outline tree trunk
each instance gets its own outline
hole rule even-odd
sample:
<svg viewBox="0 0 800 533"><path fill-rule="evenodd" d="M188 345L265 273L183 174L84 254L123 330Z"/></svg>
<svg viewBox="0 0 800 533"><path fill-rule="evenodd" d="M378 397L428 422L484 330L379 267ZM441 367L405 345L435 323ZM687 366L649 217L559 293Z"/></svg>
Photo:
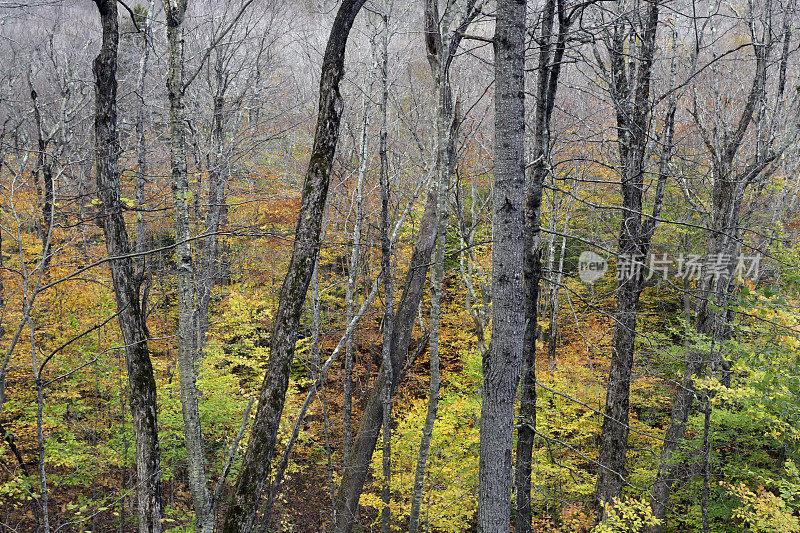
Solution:
<svg viewBox="0 0 800 533"><path fill-rule="evenodd" d="M544 6L540 39L533 155L534 162L531 174L526 185L523 284L524 310L525 322L523 338L523 358L520 391L520 403L515 476L516 502L516 532L531 532L532 509L530 501L532 466L532 453L536 423L536 339L538 331L538 313L539 285L542 273L541 258L542 253L541 226L541 206L544 181L549 172L550 144L550 121L554 104L565 46L567 25L563 0L548 0ZM555 42L553 42L553 25L557 16L559 23L559 31Z"/></svg>
<svg viewBox="0 0 800 533"><path fill-rule="evenodd" d="M165 4L167 28L169 69L167 83L169 101L170 161L173 182L172 186L175 206L176 255L178 286L178 362L182 411L187 459L188 480L196 516L198 532L211 533L214 527L213 507L207 484L203 440L196 383L195 355L194 344L196 337L194 314L195 309L193 275L194 275L189 214L189 193L185 147L185 129L183 113L184 84L183 80L184 58L184 34L183 25L187 4L187 0L168 0Z"/></svg>
<svg viewBox="0 0 800 533"><path fill-rule="evenodd" d="M117 258L109 262L125 349L136 450L138 515L140 533L162 532L162 515L160 457L157 429L156 387L148 349L145 322L139 303L138 287L134 275L133 262L127 255L131 252L120 199L119 141L116 128L117 54L119 36L116 0L95 0L100 14L103 33L102 48L93 65L95 81L95 141L97 145L96 176L98 195L101 202L99 221L103 228L109 257Z"/></svg>
<svg viewBox="0 0 800 533"><path fill-rule="evenodd" d="M39 367L36 358L37 349L35 339L35 331L33 319L28 318L27 322L30 328L30 333L32 361L34 370L34 380L36 384L37 394L37 403L36 420L37 438L39 495L38 498L42 519L41 526L43 533L50 533L49 514L48 508L49 498L48 489L46 479L46 463L45 440L43 425L43 413L45 402L45 383L42 377L45 361ZM44 264L46 250L43 250L43 259L42 264ZM37 526L37 532L40 530Z"/></svg>
<svg viewBox="0 0 800 533"><path fill-rule="evenodd" d="M39 229L42 242L43 256L42 269L47 275L51 254L51 232L54 212L53 208L54 198L53 163L53 158L48 154L47 149L50 139L45 137L44 128L37 93L34 89L29 75L28 81L34 113L34 120L37 132L37 161L34 176L38 191L42 195L40 199L42 203L42 221ZM44 185L43 195L39 185L39 175L40 171Z"/></svg>
<svg viewBox="0 0 800 533"><path fill-rule="evenodd" d="M523 337L525 333L525 311L523 303L523 253L525 231L524 90L524 67L526 0L499 0L497 6L495 36L495 135L493 209L492 292L492 341L490 350L483 357L483 393L481 413L478 510L478 532L483 533L507 532L510 528L512 477L512 458L514 406L523 352Z"/></svg>
<svg viewBox="0 0 800 533"><path fill-rule="evenodd" d="M137 150L136 185L136 206L137 210L136 217L137 223L136 232L135 251L140 254L146 250L146 224L143 212L147 179L147 149L145 127L145 99L144 94L149 64L149 55L152 44L152 27L154 4L154 0L149 0L143 31L142 53L140 58L137 94L139 100L138 105L136 122ZM143 274L145 269L146 261L146 256L143 255L137 258L137 270Z"/></svg>
<svg viewBox="0 0 800 533"><path fill-rule="evenodd" d="M382 496L383 506L381 518L381 533L391 533L391 462L392 408L391 399L392 395L391 384L395 373L399 373L400 368L393 365L391 354L391 343L394 320L394 309L393 280L391 268L392 247L389 232L389 206L390 186L388 172L388 158L387 149L388 73L389 17L391 13L392 0L386 0L381 15L383 29L381 53L381 123L379 147L380 170L379 174L381 189L381 258L384 302L382 364L386 370L387 378L383 388L383 428L382 439L383 443L382 458L383 481Z"/></svg>
<svg viewBox="0 0 800 533"><path fill-rule="evenodd" d="M206 215L205 235L202 248L201 261L197 283L197 299L194 319L196 323L195 362L201 361L209 325L208 315L212 292L219 276L220 250L218 233L222 225L226 206L226 188L229 175L224 150L225 97L218 93L214 98L213 110L212 139L214 156L209 171L208 211Z"/></svg>
<svg viewBox="0 0 800 533"><path fill-rule="evenodd" d="M361 245L361 229L364 217L363 206L363 183L367 165L368 155L368 101L366 96L363 101L362 129L359 156L359 165L356 188L356 203L355 218L352 235L353 241L348 268L348 276L346 290L346 319L348 323L352 320ZM347 335L344 364L345 370L344 386L343 425L342 443L343 455L343 462L347 463L352 443L352 400L354 344L353 333Z"/></svg>
<svg viewBox="0 0 800 533"><path fill-rule="evenodd" d="M621 167L622 216L617 265L618 273L618 295L614 318L615 325L604 416L600 438L599 467L595 496L601 506L619 497L625 484L627 440L629 433L629 401L636 332L637 308L643 280L641 265L647 254L654 225L651 218L646 225L642 223L644 172L644 159L649 137L650 85L659 13L659 2L652 2L647 8L642 27L629 28L620 20L615 23L610 53L611 59L611 83L610 90L616 113L619 158ZM635 50L626 50L629 31L641 32L641 39ZM631 270L626 270L624 265L631 265ZM655 206L661 206L657 197Z"/></svg>
<svg viewBox="0 0 800 533"><path fill-rule="evenodd" d="M337 142L343 104L339 88L344 68L344 55L348 36L353 23L365 0L343 0L335 18L323 59L320 87L319 111L313 146L303 190L291 260L281 291L270 343L270 355L259 398L259 402L240 474L234 490L223 528L225 533L248 533L252 528L265 483L268 477L280 419L282 413L304 300L317 257L323 212L328 191L330 174Z"/></svg>
<svg viewBox="0 0 800 533"><path fill-rule="evenodd" d="M553 369L556 363L556 351L558 339L558 320L560 300L560 287L563 277L564 259L566 248L566 236L569 226L570 214L568 211L563 228L563 236L561 241L558 268L555 274L555 278L551 283L551 294L549 301L550 326L549 331L548 354L548 368ZM551 270L551 277L553 273Z"/></svg>
<svg viewBox="0 0 800 533"><path fill-rule="evenodd" d="M149 64L149 55L152 44L152 26L154 18L154 0L149 0L144 22L142 50L139 65L139 76L137 94L139 100L135 127L137 140L136 190L135 194L136 216L136 236L134 249L137 254L142 254L134 261L139 284L141 313L146 317L148 310L148 300L151 275L148 269L148 258L144 253L147 247L147 224L144 216L146 185L148 180L147 169L147 151L145 127L145 110L146 106L144 94ZM145 284L142 291L141 284Z"/></svg>

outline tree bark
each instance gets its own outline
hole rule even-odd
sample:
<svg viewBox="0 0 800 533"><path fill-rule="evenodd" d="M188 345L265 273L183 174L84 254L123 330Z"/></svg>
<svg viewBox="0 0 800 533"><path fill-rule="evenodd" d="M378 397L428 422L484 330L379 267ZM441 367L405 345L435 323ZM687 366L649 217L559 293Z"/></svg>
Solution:
<svg viewBox="0 0 800 533"><path fill-rule="evenodd" d="M356 188L356 202L355 219L352 233L353 241L348 268L348 276L346 290L346 319L348 323L352 320L361 245L361 229L364 217L363 206L363 183L366 172L368 156L368 128L369 124L367 98L365 97L363 103L362 128L359 155L359 165ZM342 440L343 462L347 463L352 443L352 400L354 344L352 331L346 338L346 348L344 361L345 373L344 383L343 428Z"/></svg>
<svg viewBox="0 0 800 533"><path fill-rule="evenodd" d="M162 532L162 516L160 454L157 430L156 387L147 342L145 319L141 312L137 283L134 278L133 262L127 255L131 252L120 199L119 139L117 132L116 98L117 94L117 53L119 36L116 0L94 0L100 13L102 28L102 48L93 65L95 81L95 141L97 145L96 168L97 191L101 204L98 220L104 231L108 255L113 258L110 267L125 350L136 450L137 488L139 531L145 533Z"/></svg>
<svg viewBox="0 0 800 533"><path fill-rule="evenodd" d="M494 42L495 54L495 152L493 203L492 298L492 347L483 357L483 393L481 413L478 510L478 533L493 533L509 531L511 515L512 458L514 407L523 352L523 338L525 330L525 311L523 303L523 252L525 232L524 89L524 67L526 0L499 0L497 7Z"/></svg>
<svg viewBox="0 0 800 533"><path fill-rule="evenodd" d="M353 23L365 0L343 0L335 18L323 59L320 87L319 111L313 146L303 190L291 260L281 291L270 343L270 355L259 398L259 402L240 474L233 493L223 528L225 533L248 533L252 529L263 489L268 476L287 387L304 300L317 258L323 211L327 197L331 168L336 147L343 105L339 87L344 68L344 55L348 36Z"/></svg>
<svg viewBox="0 0 800 533"><path fill-rule="evenodd" d="M532 467L532 454L536 423L536 341L538 326L538 311L539 285L542 275L541 206L544 181L549 172L550 144L550 122L556 94L565 45L568 24L563 0L548 0L544 6L539 46L538 73L536 92L536 114L534 126L533 168L526 185L523 285L525 323L523 339L523 358L520 391L520 401L515 478L516 500L516 532L529 532L531 528L532 513L530 499ZM553 26L557 17L559 29L554 41Z"/></svg>
<svg viewBox="0 0 800 533"><path fill-rule="evenodd" d="M185 128L183 112L184 80L184 18L188 0L166 0L165 6L168 46L168 72L167 83L169 102L170 162L173 182L172 186L175 210L176 252L178 287L178 358L180 393L187 459L188 480L196 517L197 530L204 533L211 533L214 528L214 517L213 506L207 483L203 440L196 383L195 350L196 331L194 317L195 304L193 263L189 214L190 191L188 181L185 146Z"/></svg>
<svg viewBox="0 0 800 533"><path fill-rule="evenodd" d="M387 379L382 392L383 398L383 445L382 456L383 483L382 494L383 506L381 520L381 533L391 533L391 462L392 408L391 399L392 395L391 384L394 374L399 372L400 368L393 365L391 354L391 343L394 320L394 292L391 264L392 245L389 233L389 207L390 187L388 171L388 149L387 145L388 135L387 124L388 102L388 70L389 22L393 0L386 0L381 15L383 26L381 53L381 123L379 145L379 153L380 165L379 176L381 188L381 258L384 301L382 362L387 374Z"/></svg>
<svg viewBox="0 0 800 533"><path fill-rule="evenodd" d="M595 496L600 506L619 497L625 484L627 440L629 433L629 407L630 385L634 355L638 301L643 285L643 276L638 268L634 268L632 273L622 271L622 264L645 261L655 223L642 223L644 172L644 160L649 138L650 86L659 14L659 2L650 2L641 27L628 28L621 18L615 24L609 52L611 58L611 96L615 108L619 155L621 167L622 216L618 256L618 295L614 318L615 324L604 417L600 436L599 467ZM636 50L626 50L630 30L642 34ZM660 199L656 198L656 206L660 206Z"/></svg>

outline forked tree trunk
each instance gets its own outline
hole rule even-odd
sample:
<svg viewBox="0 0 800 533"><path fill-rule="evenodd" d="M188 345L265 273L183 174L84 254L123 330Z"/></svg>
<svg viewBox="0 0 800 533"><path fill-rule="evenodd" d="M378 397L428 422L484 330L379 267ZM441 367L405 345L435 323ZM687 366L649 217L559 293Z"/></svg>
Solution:
<svg viewBox="0 0 800 533"><path fill-rule="evenodd" d="M140 533L162 532L162 513L160 457L157 429L156 387L147 342L145 322L139 303L138 287L134 275L133 260L127 255L131 252L120 199L120 173L119 164L120 146L117 131L116 99L117 95L117 53L119 36L116 0L95 0L101 17L102 33L102 48L93 65L95 81L95 141L97 146L96 167L97 190L101 205L98 219L103 228L109 257L116 258L109 263L119 315L118 319L124 341L136 451L137 493L139 528Z"/></svg>
<svg viewBox="0 0 800 533"><path fill-rule="evenodd" d="M344 0L336 15L323 58L320 86L319 110L313 146L303 190L292 255L281 291L270 343L270 355L259 398L258 406L244 459L222 530L227 533L249 533L252 529L265 483L268 478L280 420L284 405L291 365L294 355L298 329L306 294L317 258L322 219L338 137L343 104L338 85L343 77L345 48L351 27L365 0Z"/></svg>
<svg viewBox="0 0 800 533"><path fill-rule="evenodd" d="M512 461L514 406L523 352L523 337L525 329L525 312L523 302L523 258L525 215L525 181L524 136L525 132L524 73L526 0L498 0L494 40L495 58L495 135L493 209L492 292L492 334L491 349L483 356L483 375L480 440L478 510L478 533L509 532L511 517Z"/></svg>

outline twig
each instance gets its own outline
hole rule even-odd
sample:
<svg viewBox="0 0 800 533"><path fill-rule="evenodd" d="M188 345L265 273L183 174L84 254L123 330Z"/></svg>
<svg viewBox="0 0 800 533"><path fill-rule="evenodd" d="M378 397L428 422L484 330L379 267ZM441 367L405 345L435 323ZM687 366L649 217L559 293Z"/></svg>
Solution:
<svg viewBox="0 0 800 533"><path fill-rule="evenodd" d="M256 398L251 397L245 410L240 428L230 447L226 463L214 492L211 503L212 509L216 507L216 503L219 501L224 485L226 479L229 472L239 444L243 436L249 421L249 414Z"/></svg>

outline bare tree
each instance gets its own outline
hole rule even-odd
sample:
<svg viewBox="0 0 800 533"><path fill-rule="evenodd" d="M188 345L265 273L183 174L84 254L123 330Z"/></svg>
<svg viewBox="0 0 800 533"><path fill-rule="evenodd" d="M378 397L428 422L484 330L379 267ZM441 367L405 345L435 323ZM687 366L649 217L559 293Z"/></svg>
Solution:
<svg viewBox="0 0 800 533"><path fill-rule="evenodd" d="M637 307L643 284L642 263L648 252L651 238L660 212L661 198L656 198L652 216L643 222L645 162L650 137L651 83L659 18L659 2L641 3L620 1L605 39L609 60L608 69L602 61L600 65L608 81L609 93L615 113L622 200L622 211L617 264L618 278L617 304L614 314L614 331L605 409L600 439L599 466L595 495L598 502L611 504L619 496L625 483L627 442L629 431L629 401L636 332ZM663 195L663 181L660 176L660 190Z"/></svg>
<svg viewBox="0 0 800 533"><path fill-rule="evenodd" d="M380 112L381 120L379 142L379 178L381 190L381 264L384 301L382 363L387 373L387 379L382 392L383 408L382 459L383 481L382 495L383 505L381 516L381 533L391 533L391 452L392 420L391 385L394 373L401 369L394 367L391 355L391 343L394 321L394 288L391 268L392 244L389 228L389 210L390 188L388 160L388 105L389 83L388 74L390 29L389 24L392 8L392 0L386 0L381 13L382 29L380 52L381 93L380 104Z"/></svg>
<svg viewBox="0 0 800 533"><path fill-rule="evenodd" d="M394 371L389 379L386 368L382 365L368 398L349 458L345 463L336 506L336 531L341 533L350 532L358 512L358 504L383 420L383 392L388 383L392 395L397 388L400 380L400 372ZM422 297L426 277L438 234L439 217L438 212L440 190L438 186L429 187L407 273L404 289L395 313L390 348L393 369L402 369L407 356L414 324ZM467 16L461 18L454 31L448 49L449 60L438 50L431 66L436 68L436 80L447 80L438 77L440 72L447 72L466 28L479 11L474 9L475 2L470 1L465 4ZM451 106L449 111L440 107L436 113L446 113L436 122L446 128L442 131L444 144L437 144L437 163L453 160L454 145L449 144L456 138L450 135L452 126L452 102L449 97L441 102ZM443 83L437 91L437 96L448 94L449 90ZM456 3L448 3L450 11L456 9ZM431 45L435 51L438 45L434 41ZM421 471L418 463L418 471L424 475L424 464ZM426 41L436 37L426 35ZM442 159L442 151L447 152Z"/></svg>
<svg viewBox="0 0 800 533"><path fill-rule="evenodd" d="M355 219L352 232L352 247L348 267L348 275L345 300L346 312L346 319L348 323L352 320L354 311L354 302L361 249L362 227L364 219L364 199L363 190L368 161L368 144L369 139L368 130L369 122L368 101L365 96L363 100L361 137L359 145L359 158L355 196ZM344 363L345 371L343 390L344 399L343 414L342 446L343 460L345 464L349 459L350 448L352 444L352 404L354 344L354 336L351 332L346 339L346 350Z"/></svg>
<svg viewBox="0 0 800 533"><path fill-rule="evenodd" d="M213 505L207 484L203 440L196 383L195 354L194 346L196 337L193 316L195 306L194 275L189 214L189 190L185 145L185 129L183 112L184 82L184 20L188 0L168 0L165 5L168 47L168 68L167 82L169 102L170 148L170 163L173 181L172 185L175 209L175 219L179 317L178 322L178 358L181 400L187 456L189 485L195 511L198 531L210 533L214 528L214 516Z"/></svg>
<svg viewBox="0 0 800 533"><path fill-rule="evenodd" d="M137 253L143 253L146 248L146 241L147 227L143 211L145 203L146 184L149 178L147 174L147 145L145 121L146 108L145 97L146 80L150 64L150 51L153 46L152 31L154 16L154 0L150 0L145 14L144 26L142 30L142 50L139 65L139 77L137 86L138 106L135 125L137 140L136 193L137 223L135 249ZM138 258L138 270L144 274L147 257L143 255ZM146 298L143 293L142 298L143 313L147 306Z"/></svg>
<svg viewBox="0 0 800 533"><path fill-rule="evenodd" d="M483 357L483 394L481 412L478 509L478 531L484 533L509 530L511 515L512 459L514 407L523 352L523 336L525 328L525 314L523 302L519 296L523 290L523 271L525 170L524 137L525 132L524 73L526 0L502 0L498 2L494 37L495 57L495 144L494 161L492 279L492 347Z"/></svg>
<svg viewBox="0 0 800 533"><path fill-rule="evenodd" d="M571 17L566 12L564 0L549 0L544 6L538 43L539 51L536 90L536 107L532 169L526 183L524 270L523 286L525 313L525 328L523 340L523 358L521 378L520 404L515 475L516 501L516 531L529 532L531 527L531 511L530 498L532 469L531 465L536 423L536 343L538 320L539 285L542 271L541 263L542 243L540 234L542 194L544 182L550 168L550 126ZM558 23L558 33L553 30L556 19Z"/></svg>
<svg viewBox="0 0 800 533"><path fill-rule="evenodd" d="M125 344L126 363L136 448L137 488L139 531L143 533L160 532L162 528L161 474L157 422L156 386L147 341L145 319L140 306L138 284L135 278L133 261L129 255L131 248L123 215L120 195L119 140L117 132L117 55L119 32L116 0L96 0L102 26L102 49L94 62L95 90L95 132L97 148L96 165L97 194L101 202L98 219L105 236L118 312L118 320Z"/></svg>
<svg viewBox="0 0 800 533"><path fill-rule="evenodd" d="M735 112L717 87L711 91L709 106L714 114L704 113L699 92L693 87L691 111L707 151L713 178L707 259L721 262L722 271L708 272L706 264L698 285L694 326L697 332L712 342L711 350L686 345L684 370L673 401L670 420L660 454L659 470L652 491L652 513L661 522L650 530L659 533L663 530L672 486L693 470L683 461L675 462L675 457L683 442L689 417L696 395L701 397L707 425L711 410L706 394L700 394L694 381L712 371L727 386L731 385L731 362L723 357L722 344L730 338L733 315L729 308L735 289L735 271L742 248L741 220L746 191L753 185L768 179L778 169L773 165L795 139L794 132L779 139L788 108L785 96L786 71L790 53L791 21L795 13L795 1L791 0L780 10L772 11L772 5L765 5L760 12L751 4L746 19L753 55L753 76L738 119L726 123L721 117ZM693 21L699 29L695 32L694 59L704 46L703 39L707 25ZM756 138L752 151L741 150L749 133ZM771 81L767 64L772 60L777 60L777 76ZM704 445L704 464L707 471L708 451ZM769 109L770 80L774 105ZM704 441L708 438L708 426L704 430ZM712 57L711 70L718 68ZM783 17L782 21L773 20L780 13ZM794 128L790 119L790 132ZM777 51L777 58L770 58Z"/></svg>
<svg viewBox="0 0 800 533"><path fill-rule="evenodd" d="M448 224L448 202L450 187L456 164L457 131L459 118L453 100L450 72L451 66L466 27L478 13L474 1L469 1L460 7L456 1L446 1L443 14L440 18L437 0L427 0L425 6L425 39L429 64L434 83L436 97L436 155L437 223L436 247L431 269L430 294L431 309L429 326L430 336L429 344L430 372L428 407L417 460L408 531L415 533L418 529L428 454L438 410L440 381L439 340L446 240Z"/></svg>
<svg viewBox="0 0 800 533"><path fill-rule="evenodd" d="M340 6L333 24L323 59L319 99L319 111L315 136L302 196L291 260L282 288L270 343L270 356L247 449L242 467L225 520L223 531L230 533L248 532L252 529L263 489L269 472L289 377L289 372L294 353L298 326L306 294L317 257L323 212L327 196L332 164L337 144L342 108L339 84L343 74L345 49L350 29L365 0L345 0Z"/></svg>
<svg viewBox="0 0 800 533"><path fill-rule="evenodd" d="M263 103L249 103L249 99L259 99L266 90L262 72L275 67L271 49L280 33L275 28L275 20L282 8L279 2L269 1L242 0L234 3L226 3L220 17L203 14L201 20L211 19L208 38L197 28L194 33L200 64L195 66L188 75L185 90L196 80L201 79L206 83L194 83L195 106L198 124L189 127L189 133L194 136L193 142L198 145L194 163L208 171L208 189L206 205L204 236L198 251L196 282L196 302L193 319L195 323L195 359L202 358L209 326L209 311L214 287L222 276L224 241L219 235L227 216L227 192L229 180L235 175L236 159L264 140L257 130L264 123L253 117L247 126L242 126L244 109L250 105L258 109ZM198 205L202 196L199 182L195 199L195 210L200 217ZM242 142L241 135L246 132L248 136L247 142ZM211 4L212 15L217 7ZM205 116L210 107L210 118Z"/></svg>

